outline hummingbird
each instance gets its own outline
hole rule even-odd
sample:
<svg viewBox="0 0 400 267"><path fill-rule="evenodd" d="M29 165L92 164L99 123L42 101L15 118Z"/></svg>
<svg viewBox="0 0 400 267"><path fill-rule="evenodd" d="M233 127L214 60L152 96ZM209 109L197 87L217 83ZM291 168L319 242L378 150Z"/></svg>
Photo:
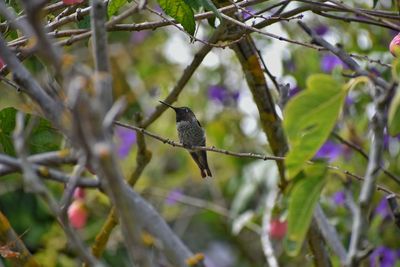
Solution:
<svg viewBox="0 0 400 267"><path fill-rule="evenodd" d="M158 101L161 103L171 108L175 111L176 115L176 125L179 139L183 146L189 149L189 153L190 153L193 159L200 169L201 175L203 178L208 177L212 177L212 175L208 165L206 151L202 150L191 150L190 148L193 146L205 146L206 144L205 132L201 125L190 108L186 107L175 107L169 104L162 101Z"/></svg>

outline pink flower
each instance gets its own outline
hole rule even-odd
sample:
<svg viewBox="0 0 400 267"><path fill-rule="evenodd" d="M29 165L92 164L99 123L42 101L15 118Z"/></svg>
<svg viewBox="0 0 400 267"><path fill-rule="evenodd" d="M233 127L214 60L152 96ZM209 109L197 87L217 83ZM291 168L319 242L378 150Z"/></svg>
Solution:
<svg viewBox="0 0 400 267"><path fill-rule="evenodd" d="M394 37L390 43L389 47L390 53L391 51L392 55L396 57L399 53L400 55L400 33L398 34Z"/></svg>
<svg viewBox="0 0 400 267"><path fill-rule="evenodd" d="M270 223L269 234L271 238L279 240L283 238L286 234L287 230L287 221L282 221L278 219L274 218L276 219L271 219Z"/></svg>
<svg viewBox="0 0 400 267"><path fill-rule="evenodd" d="M84 2L84 0L63 0L63 3L66 5L70 5L79 4Z"/></svg>
<svg viewBox="0 0 400 267"><path fill-rule="evenodd" d="M79 229L83 228L86 224L88 215L87 210L85 206L84 201L80 199L77 199L72 202L68 209L68 217L70 222L73 227Z"/></svg>

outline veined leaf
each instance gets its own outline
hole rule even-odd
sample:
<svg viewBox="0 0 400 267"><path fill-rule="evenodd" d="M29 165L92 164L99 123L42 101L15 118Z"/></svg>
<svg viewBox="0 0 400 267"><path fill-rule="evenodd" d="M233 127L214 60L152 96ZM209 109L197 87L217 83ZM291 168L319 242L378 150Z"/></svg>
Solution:
<svg viewBox="0 0 400 267"><path fill-rule="evenodd" d="M189 34L194 35L195 29L195 23L194 14L192 8L183 0L158 0L160 7L164 10L166 14L177 20L184 28Z"/></svg>
<svg viewBox="0 0 400 267"><path fill-rule="evenodd" d="M318 74L310 77L307 81L307 89L300 93L288 102L284 112L284 118L283 125L289 141L290 150L286 156L285 162L289 179L294 177L301 171L308 160L310 160L327 139L334 126L342 108L348 88L340 85L330 75Z"/></svg>
<svg viewBox="0 0 400 267"><path fill-rule="evenodd" d="M302 245L311 222L314 210L325 182L326 165L322 163L315 163L315 164L307 166L303 172L298 175L304 176L300 180L296 182L291 192L289 197L288 220L288 228L287 237L285 241L285 248L289 256L296 256L301 250Z"/></svg>
<svg viewBox="0 0 400 267"><path fill-rule="evenodd" d="M110 17L114 15L123 5L127 3L127 0L110 0L108 4L107 11L108 17Z"/></svg>

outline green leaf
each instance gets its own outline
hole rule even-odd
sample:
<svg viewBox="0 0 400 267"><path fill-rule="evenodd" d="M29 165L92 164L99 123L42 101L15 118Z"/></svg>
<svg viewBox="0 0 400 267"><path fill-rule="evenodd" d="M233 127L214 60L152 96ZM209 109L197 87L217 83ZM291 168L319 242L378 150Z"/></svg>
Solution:
<svg viewBox="0 0 400 267"><path fill-rule="evenodd" d="M185 0L185 1L193 10L198 11L199 11L202 6L203 5L201 5L199 0Z"/></svg>
<svg viewBox="0 0 400 267"><path fill-rule="evenodd" d="M348 89L348 87L344 87L337 83L331 76L322 74L317 74L310 77L307 81L307 90L303 91L289 101L284 111L284 118L283 125L288 138L288 141L291 149L286 156L285 162L289 179L294 177L301 171L308 160L310 160L327 139L334 126L339 115Z"/></svg>
<svg viewBox="0 0 400 267"><path fill-rule="evenodd" d="M183 0L158 0L159 5L163 9L165 13L178 21L184 28L189 34L194 35L195 29L195 23L194 14L192 8Z"/></svg>
<svg viewBox="0 0 400 267"><path fill-rule="evenodd" d="M28 149L30 154L40 153L59 149L62 140L62 136L55 130L47 120L40 118L38 122L33 129L28 141ZM15 155L15 151L13 145L12 135L15 127L15 121L17 110L10 107L11 108L6 108L0 111L0 152L13 156ZM27 121L30 119L31 115L27 115Z"/></svg>
<svg viewBox="0 0 400 267"><path fill-rule="evenodd" d="M304 171L298 175L303 177L295 183L289 197L288 212L288 228L287 237L285 241L285 249L289 256L297 256L301 250L302 245L311 222L314 210L325 182L326 165L320 162L321 163L315 163L306 167Z"/></svg>
<svg viewBox="0 0 400 267"><path fill-rule="evenodd" d="M29 138L29 152L33 154L40 153L57 150L59 149L61 144L62 138L61 134L55 129L51 126L50 122L44 119L40 118L38 123L35 126Z"/></svg>
<svg viewBox="0 0 400 267"><path fill-rule="evenodd" d="M127 0L110 0L108 4L107 11L108 17L110 17L114 15L114 14L118 12L118 11L123 5L127 3Z"/></svg>
<svg viewBox="0 0 400 267"><path fill-rule="evenodd" d="M91 27L91 23L90 16L87 16L83 17L83 19L79 20L77 23L79 29L89 29Z"/></svg>
<svg viewBox="0 0 400 267"><path fill-rule="evenodd" d="M389 133L391 136L395 136L399 134L400 134L400 88L398 87L395 95L391 103L389 108L388 117Z"/></svg>
<svg viewBox="0 0 400 267"><path fill-rule="evenodd" d="M12 133L15 127L15 123L16 111L14 108L6 108L0 111L0 151L8 155L14 156L15 154L12 138Z"/></svg>
<svg viewBox="0 0 400 267"><path fill-rule="evenodd" d="M212 1L208 0L199 0L201 5L203 6L205 10L209 10L213 12L216 16L217 17L221 20L222 20L222 19L221 15L219 11L213 3Z"/></svg>
<svg viewBox="0 0 400 267"><path fill-rule="evenodd" d="M379 1L380 0L373 0L373 8L375 8L377 4Z"/></svg>

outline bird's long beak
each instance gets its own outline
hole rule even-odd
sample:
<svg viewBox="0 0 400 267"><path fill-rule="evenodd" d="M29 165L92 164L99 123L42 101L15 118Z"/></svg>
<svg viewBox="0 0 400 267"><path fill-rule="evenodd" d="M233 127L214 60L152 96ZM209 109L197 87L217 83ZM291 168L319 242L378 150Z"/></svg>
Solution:
<svg viewBox="0 0 400 267"><path fill-rule="evenodd" d="M160 100L159 102L175 110L177 108L165 102Z"/></svg>

